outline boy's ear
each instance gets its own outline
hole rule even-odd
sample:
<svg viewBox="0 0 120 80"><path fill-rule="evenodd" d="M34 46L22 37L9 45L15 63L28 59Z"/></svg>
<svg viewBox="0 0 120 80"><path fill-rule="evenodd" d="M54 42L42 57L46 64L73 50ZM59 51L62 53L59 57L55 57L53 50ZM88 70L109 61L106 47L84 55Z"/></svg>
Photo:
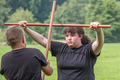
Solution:
<svg viewBox="0 0 120 80"><path fill-rule="evenodd" d="M23 36L22 38L22 42L25 43L25 40Z"/></svg>
<svg viewBox="0 0 120 80"><path fill-rule="evenodd" d="M80 34L80 39L84 38L83 37L83 34Z"/></svg>
<svg viewBox="0 0 120 80"><path fill-rule="evenodd" d="M6 42L9 47L11 45L7 42Z"/></svg>

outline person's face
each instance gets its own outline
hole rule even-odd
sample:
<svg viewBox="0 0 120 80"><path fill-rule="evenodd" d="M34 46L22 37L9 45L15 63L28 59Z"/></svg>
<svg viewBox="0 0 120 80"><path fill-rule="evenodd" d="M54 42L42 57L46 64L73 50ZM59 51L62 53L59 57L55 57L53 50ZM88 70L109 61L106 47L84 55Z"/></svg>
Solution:
<svg viewBox="0 0 120 80"><path fill-rule="evenodd" d="M81 46L81 41L82 37L79 37L77 33L74 34L68 33L65 34L67 44L72 48L77 48Z"/></svg>

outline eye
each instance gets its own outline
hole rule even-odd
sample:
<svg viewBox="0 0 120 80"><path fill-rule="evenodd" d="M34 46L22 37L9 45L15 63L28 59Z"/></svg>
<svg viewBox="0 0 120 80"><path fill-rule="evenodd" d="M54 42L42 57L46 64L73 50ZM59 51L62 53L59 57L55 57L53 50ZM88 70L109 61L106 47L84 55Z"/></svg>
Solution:
<svg viewBox="0 0 120 80"><path fill-rule="evenodd" d="M74 37L75 35L76 34L72 34L70 35Z"/></svg>
<svg viewBox="0 0 120 80"><path fill-rule="evenodd" d="M70 35L65 35L65 37L68 37Z"/></svg>

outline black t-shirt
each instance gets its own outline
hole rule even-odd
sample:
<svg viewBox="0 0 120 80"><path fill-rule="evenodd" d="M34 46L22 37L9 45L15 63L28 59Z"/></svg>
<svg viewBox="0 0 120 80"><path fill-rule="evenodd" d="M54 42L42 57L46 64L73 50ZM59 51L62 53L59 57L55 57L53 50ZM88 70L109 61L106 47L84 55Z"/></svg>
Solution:
<svg viewBox="0 0 120 80"><path fill-rule="evenodd" d="M44 56L38 49L32 48L24 48L17 50L13 50L10 52L9 52L2 56L1 67L1 74L6 76L7 80L41 80L41 66L47 66L48 63L47 62Z"/></svg>
<svg viewBox="0 0 120 80"><path fill-rule="evenodd" d="M94 65L96 61L97 57L95 56L93 51L92 48L92 43L87 44L79 47L80 48L71 48L65 43L51 41L51 50L52 56L56 56L57 60L58 76L58 80L93 80L95 79L94 74Z"/></svg>

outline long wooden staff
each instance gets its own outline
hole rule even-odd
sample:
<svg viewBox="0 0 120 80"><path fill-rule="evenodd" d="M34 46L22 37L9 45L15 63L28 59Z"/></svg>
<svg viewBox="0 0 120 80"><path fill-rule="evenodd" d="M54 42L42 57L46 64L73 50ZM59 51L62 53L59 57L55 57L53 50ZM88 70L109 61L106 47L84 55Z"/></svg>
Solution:
<svg viewBox="0 0 120 80"><path fill-rule="evenodd" d="M51 17L49 30L48 37L48 43L47 44L45 57L47 61L48 55L48 54L50 43L51 35L53 22L54 17L54 13L55 9L56 1L54 1L53 4ZM42 79L43 80L44 80L45 76L45 74L43 72Z"/></svg>
<svg viewBox="0 0 120 80"><path fill-rule="evenodd" d="M90 27L90 25L88 24L52 24L52 26L63 27ZM25 25L30 26L50 26L50 24L38 23L28 23ZM111 25L98 25L98 27L109 28L111 28ZM17 23L5 23L5 25L20 25Z"/></svg>

